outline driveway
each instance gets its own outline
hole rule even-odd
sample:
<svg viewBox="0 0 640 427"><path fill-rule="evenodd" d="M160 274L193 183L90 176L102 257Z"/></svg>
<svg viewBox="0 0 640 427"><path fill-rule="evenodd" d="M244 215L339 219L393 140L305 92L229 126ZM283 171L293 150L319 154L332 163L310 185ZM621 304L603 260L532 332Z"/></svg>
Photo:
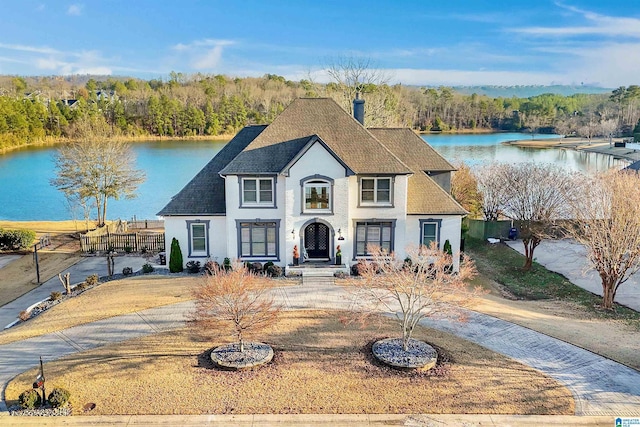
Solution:
<svg viewBox="0 0 640 427"><path fill-rule="evenodd" d="M14 322L18 317L19 313L32 305L37 303L49 297L52 291L56 291L63 292L64 290L58 277L55 276L40 286L25 294L13 301L0 307L0 331L6 326ZM61 272L64 276L69 271L71 284L75 284L84 281L89 275L96 274L103 276L107 276L107 266L105 257L87 257L82 259L76 264ZM138 256L122 256L115 258L115 272L121 272L125 266L132 267L133 271L140 270L143 264L148 263L145 258Z"/></svg>
<svg viewBox="0 0 640 427"><path fill-rule="evenodd" d="M640 416L640 372L562 341L520 326L483 314L472 312L467 323L440 321L424 321L424 325L455 334L541 371L554 378L571 390L576 403L576 415ZM192 310L193 302L185 302L132 313L74 327L54 333L0 346L0 411L5 410L4 391L7 383L16 375L37 364L39 354L46 361L54 360L66 355L113 343L172 329L182 326L187 313ZM344 290L327 280L305 280L305 285L283 287L275 290L275 294L284 307L291 310L310 308L344 309L351 303Z"/></svg>
<svg viewBox="0 0 640 427"><path fill-rule="evenodd" d="M585 247L570 239L560 240L543 240L533 253L535 261L552 271L561 274L574 284L595 294L602 296L602 287L600 278L597 272L589 266ZM614 301L640 312L640 272L620 286ZM504 242L509 246L524 255L524 246L521 240Z"/></svg>

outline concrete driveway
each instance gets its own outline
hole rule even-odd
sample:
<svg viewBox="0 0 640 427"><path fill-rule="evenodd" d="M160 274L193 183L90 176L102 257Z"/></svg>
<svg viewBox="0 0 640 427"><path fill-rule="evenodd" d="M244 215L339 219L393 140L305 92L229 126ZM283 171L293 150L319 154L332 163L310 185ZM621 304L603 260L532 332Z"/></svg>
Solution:
<svg viewBox="0 0 640 427"><path fill-rule="evenodd" d="M535 261L552 271L561 274L574 284L595 294L602 296L602 287L600 278L597 272L590 267L587 259L585 247L570 239L560 240L543 240L533 253ZM640 312L640 272L620 286L615 297L616 302ZM509 246L524 255L524 246L521 240L504 242Z"/></svg>

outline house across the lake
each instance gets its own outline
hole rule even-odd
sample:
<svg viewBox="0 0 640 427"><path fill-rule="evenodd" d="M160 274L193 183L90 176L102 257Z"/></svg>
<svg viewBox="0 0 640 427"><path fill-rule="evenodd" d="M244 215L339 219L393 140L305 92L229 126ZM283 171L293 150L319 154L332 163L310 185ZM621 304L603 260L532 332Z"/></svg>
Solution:
<svg viewBox="0 0 640 427"><path fill-rule="evenodd" d="M210 259L222 262L225 257L254 262L271 261L280 266L292 265L294 246L298 246L301 262L335 262L337 245L341 246L342 262L348 265L367 255L367 246L374 244L393 251L404 259L406 247L437 241L441 248L448 239L454 253L459 251L462 216L467 213L450 195L450 178L454 167L409 128L364 128L364 100L354 100L354 118L331 99L319 98L294 100L270 125L246 126L157 214L165 217L166 248L174 237L179 240L185 262Z"/></svg>

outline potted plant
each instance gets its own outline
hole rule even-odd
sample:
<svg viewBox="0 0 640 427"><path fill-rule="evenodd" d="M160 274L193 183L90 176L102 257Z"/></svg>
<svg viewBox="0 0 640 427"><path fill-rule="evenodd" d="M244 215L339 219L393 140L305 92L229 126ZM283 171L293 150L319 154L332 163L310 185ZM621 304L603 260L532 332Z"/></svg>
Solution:
<svg viewBox="0 0 640 427"><path fill-rule="evenodd" d="M338 245L336 251L335 264L337 265L341 265L342 263L342 255L340 245Z"/></svg>
<svg viewBox="0 0 640 427"><path fill-rule="evenodd" d="M294 245L293 252L293 264L295 265L299 265L299 251L297 245Z"/></svg>

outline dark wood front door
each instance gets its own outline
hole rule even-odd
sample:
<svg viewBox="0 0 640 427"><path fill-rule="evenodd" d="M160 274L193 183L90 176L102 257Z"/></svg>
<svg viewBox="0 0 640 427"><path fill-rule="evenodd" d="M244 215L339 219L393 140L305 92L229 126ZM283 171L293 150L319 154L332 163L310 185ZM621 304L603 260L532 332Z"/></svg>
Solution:
<svg viewBox="0 0 640 427"><path fill-rule="evenodd" d="M309 259L329 259L329 227L321 223L313 223L306 227L304 236L305 248Z"/></svg>

